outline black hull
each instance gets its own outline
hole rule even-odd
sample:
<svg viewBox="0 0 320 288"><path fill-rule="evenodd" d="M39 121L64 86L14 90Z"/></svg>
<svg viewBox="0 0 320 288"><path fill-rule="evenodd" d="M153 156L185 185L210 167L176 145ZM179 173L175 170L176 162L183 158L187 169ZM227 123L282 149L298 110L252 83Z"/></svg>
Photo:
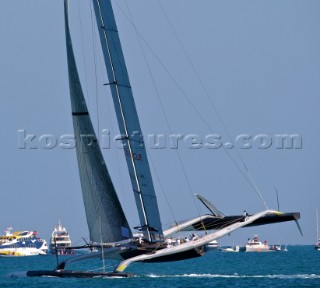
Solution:
<svg viewBox="0 0 320 288"><path fill-rule="evenodd" d="M153 263L160 262L168 262L179 261L194 258L203 256L205 253L204 246L202 246L197 248L182 252L155 258L153 259L142 261L145 262L149 262Z"/></svg>
<svg viewBox="0 0 320 288"><path fill-rule="evenodd" d="M182 252L155 258L153 259L144 260L143 262L150 262L154 263L161 262L170 262L184 260L192 258L194 258L202 256L205 254L205 248L206 247L202 246L197 248L192 249ZM135 257L141 255L152 253L152 250L134 249L123 252L123 253L120 254L123 259L127 259Z"/></svg>
<svg viewBox="0 0 320 288"><path fill-rule="evenodd" d="M125 273L105 272L89 272L85 271L63 270L39 270L37 271L27 271L27 276L30 277L50 277L71 278L86 278L105 277L124 278L133 277L133 274L129 273Z"/></svg>
<svg viewBox="0 0 320 288"><path fill-rule="evenodd" d="M192 225L193 229L200 231L205 229L208 230L218 230L223 228L227 226L228 224L237 222L238 221L244 221L244 218L241 214L236 216L226 216L223 218L219 218L212 216L212 218L208 218L198 222ZM288 213L267 215L256 220L250 224L244 227L258 226L262 225L278 223L296 220L300 219L300 212L294 212L292 213Z"/></svg>

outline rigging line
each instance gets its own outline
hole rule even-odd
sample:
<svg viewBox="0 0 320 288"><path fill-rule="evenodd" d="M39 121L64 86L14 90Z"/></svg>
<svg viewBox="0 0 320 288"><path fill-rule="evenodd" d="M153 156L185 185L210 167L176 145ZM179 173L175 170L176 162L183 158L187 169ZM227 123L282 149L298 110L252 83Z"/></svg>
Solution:
<svg viewBox="0 0 320 288"><path fill-rule="evenodd" d="M137 33L136 34L136 36L142 52L145 62L155 90L157 95L159 96L159 93L155 83L155 81L145 54L142 44L139 37ZM150 157L149 157L152 163L153 168L156 173L156 176L160 185L162 191L170 210L174 220L177 223L176 218L173 212L173 210L169 202L166 194L161 183L159 176L155 168L154 162L152 161L151 157ZM136 27L133 20L133 16L132 15L129 7L127 1L125 1L127 7L132 23L132 24L136 31ZM165 119L169 128L169 131L171 131L171 128L168 120L165 114L164 115ZM163 112L164 111L163 108L161 100L160 103L161 106ZM150 152L149 154L146 148L146 151L149 155L150 156Z"/></svg>
<svg viewBox="0 0 320 288"><path fill-rule="evenodd" d="M94 55L94 64L95 70L94 68L95 76L95 86L96 104L97 122L97 130L99 136L100 130L100 121L99 112L98 105L99 107L98 88L97 69L97 60L96 49L97 45L96 44L95 30L94 26L95 27L93 19L93 13L92 1L90 1L90 6L91 14L90 12L91 20L92 39L92 47Z"/></svg>
<svg viewBox="0 0 320 288"><path fill-rule="evenodd" d="M80 14L80 6L79 1L77 1L78 7L78 16L80 21L81 37L82 48L83 58L85 74L85 82L86 94L88 100L88 89L87 72L87 67L85 53L84 46L83 31L82 18Z"/></svg>
<svg viewBox="0 0 320 288"><path fill-rule="evenodd" d="M121 172L119 161L119 158L118 151L116 151L116 162L118 173L120 177L120 185L123 198L124 206L126 206L126 199L124 191L123 182L123 176ZM111 116L110 117L111 113L109 102L110 97L107 97L106 105L107 105L109 119L111 123L111 126L114 132L116 131L115 126L113 120ZM93 33L95 33L95 29L96 25L94 23L93 17L94 13L92 5L94 4L90 0L91 18L92 35L97 35ZM95 69L96 91L98 90L97 68L96 61L97 63L96 58L97 55L95 53ZM101 76L105 73L105 72L99 64ZM108 94L110 90L105 86L103 86L105 89L105 93ZM99 132L100 134L100 126L98 121L98 133ZM93 47L96 47L94 44L93 42ZM96 38L94 38L94 39L96 42ZM97 104L98 106L98 102L97 100ZM97 106L97 110L98 112L98 108ZM96 51L94 48L94 51ZM98 119L99 120L100 116Z"/></svg>
<svg viewBox="0 0 320 288"><path fill-rule="evenodd" d="M114 265L106 265L106 266L97 268L95 269L86 270L92 272L97 271L101 271L101 268L103 269L108 268L115 268Z"/></svg>
<svg viewBox="0 0 320 288"><path fill-rule="evenodd" d="M100 225L101 241L102 256L103 262L103 272L105 272L105 268L110 267L114 268L112 269L114 270L116 268L111 258L109 259L108 259L108 255L105 255L104 252L104 248L102 238L102 233L101 218L100 219ZM109 260L111 264L108 266L106 266L105 261L106 260Z"/></svg>
<svg viewBox="0 0 320 288"><path fill-rule="evenodd" d="M156 93L159 102L161 107L162 114L163 114L170 132L172 135L172 130L165 112L161 98L158 90L148 61L143 47L139 35L138 30L134 22L134 20L132 14L128 5L127 1L125 0L125 3L128 10L131 22L132 25L136 33L137 38L147 67L149 73ZM178 150L176 150L179 159L180 165L182 169L191 195L197 211L199 217L201 216L200 212L196 204L189 179L187 175L187 173L183 164L181 156Z"/></svg>
<svg viewBox="0 0 320 288"><path fill-rule="evenodd" d="M155 173L156 177L158 180L160 187L161 190L169 207L170 212L173 218L175 223L177 224L175 225L178 225L172 208L166 194L162 184L161 182L158 174L153 161L151 156L149 152L146 150L152 166Z"/></svg>
<svg viewBox="0 0 320 288"><path fill-rule="evenodd" d="M204 92L206 96L209 101L211 107L214 111L218 117L219 120L228 136L230 141L232 142L232 138L230 133L221 115L215 105L209 94L209 93L204 84L202 80L198 71L192 61L191 58L188 53L184 47L182 42L179 36L163 6L160 0L156 0L166 18L180 46L190 65ZM254 185L254 188L259 195L263 202L266 208L268 209L268 207L265 202L262 196L260 189L258 188L256 183L246 164L237 147L234 144L235 151L240 161L244 167L251 179Z"/></svg>
<svg viewBox="0 0 320 288"><path fill-rule="evenodd" d="M123 201L120 201L125 205L123 206L127 207L127 200L126 202L127 197L125 197L125 191L123 183L123 174L121 173L120 164L120 159L118 153L118 149L116 149L116 154L115 152L116 158L116 163L118 172L120 179L120 186L121 192L123 199ZM113 131L115 132L115 125L113 120L111 116L111 112L109 100L112 97L107 97L107 101L106 103L109 114L108 113L109 117ZM104 87L106 95L110 92L110 91L105 85ZM128 209L124 209L125 212Z"/></svg>
<svg viewBox="0 0 320 288"><path fill-rule="evenodd" d="M103 272L105 272L105 266L106 268L105 263L104 250L102 236L102 226L101 219L99 216L100 224L100 229L101 245L101 250L103 266Z"/></svg>
<svg viewBox="0 0 320 288"><path fill-rule="evenodd" d="M214 132L208 123L201 115L201 114L193 104L189 97L186 94L179 84L177 82L173 76L169 71L166 66L165 66L149 44L138 30L136 30L139 35L152 54L153 55L160 65L168 75L173 83L185 98L193 110L202 122L207 126L208 130L212 133ZM229 158L234 164L235 166L244 177L247 182L253 187L254 191L256 191L256 185L253 183L251 181L247 174L245 172L235 160L230 153L229 150L222 146L224 152L225 151L226 152ZM118 6L120 10L124 15L130 23L132 25L133 25L130 20L128 16L122 9L118 4L119 3L115 2ZM268 207L265 202L261 195L258 195L264 204L266 208Z"/></svg>
<svg viewBox="0 0 320 288"><path fill-rule="evenodd" d="M277 201L277 208L278 210L276 211L280 211L279 198L278 194L278 190L277 187L274 187L275 189Z"/></svg>

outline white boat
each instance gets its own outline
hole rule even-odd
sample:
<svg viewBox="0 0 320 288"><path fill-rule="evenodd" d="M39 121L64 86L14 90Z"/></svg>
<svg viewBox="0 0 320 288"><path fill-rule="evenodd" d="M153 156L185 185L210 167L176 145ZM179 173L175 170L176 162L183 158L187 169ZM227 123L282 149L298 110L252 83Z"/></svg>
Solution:
<svg viewBox="0 0 320 288"><path fill-rule="evenodd" d="M212 241L207 244L206 243L205 249L206 247L206 251L215 251L219 250L220 246L220 245L217 240L214 240Z"/></svg>
<svg viewBox="0 0 320 288"><path fill-rule="evenodd" d="M241 252L241 247L237 245L238 246L232 247L228 247L220 248L219 250L222 252L234 252L232 253L237 252Z"/></svg>
<svg viewBox="0 0 320 288"><path fill-rule="evenodd" d="M75 254L73 250L69 249L72 245L69 233L67 232L66 228L63 227L59 221L59 224L55 226L50 239L50 253L53 254L66 255L70 255Z"/></svg>
<svg viewBox="0 0 320 288"><path fill-rule="evenodd" d="M273 244L275 245L271 245L269 246L270 250L277 252L286 251L284 249L286 248L282 249L282 245L280 244Z"/></svg>
<svg viewBox="0 0 320 288"><path fill-rule="evenodd" d="M247 252L268 252L272 251L267 243L267 241L261 242L258 237L258 235L254 235L253 239L248 239L248 241L246 245L245 246L246 249L244 250Z"/></svg>
<svg viewBox="0 0 320 288"><path fill-rule="evenodd" d="M33 231L20 231L12 232L12 227L5 229L5 234L0 237L0 256L3 257L31 256L45 255L48 249L46 241L37 237L37 232Z"/></svg>
<svg viewBox="0 0 320 288"><path fill-rule="evenodd" d="M122 272L133 262L157 262L176 261L203 256L205 245L246 225L255 225L255 221L263 219L260 224L282 221L297 220L296 215L286 215L273 210L266 210L248 216L244 221L242 216L233 216L232 221L217 211L205 198L202 202L213 213L195 217L187 221L175 225L169 229L163 231L156 194L151 174L146 150L141 137L142 133L123 53L112 7L111 0L93 0L93 4L108 80L104 85L110 88L119 127L125 157L140 222L139 227L133 227L142 233L142 237L134 237L112 182L95 133L82 89L75 59L70 31L69 16L69 2L65 0L65 28L69 83L73 124L76 143L76 149L82 192L91 242L88 248L100 249L99 251L82 255L65 260L53 271L28 271L27 276L89 277L96 277L97 273L73 271L64 271L66 265L76 261L92 258L103 258L117 259L121 261L112 272L100 272L100 276L128 277L130 275ZM190 226L194 230L207 231L201 235L186 240L173 237L179 231L190 230ZM220 223L218 227L211 224Z"/></svg>

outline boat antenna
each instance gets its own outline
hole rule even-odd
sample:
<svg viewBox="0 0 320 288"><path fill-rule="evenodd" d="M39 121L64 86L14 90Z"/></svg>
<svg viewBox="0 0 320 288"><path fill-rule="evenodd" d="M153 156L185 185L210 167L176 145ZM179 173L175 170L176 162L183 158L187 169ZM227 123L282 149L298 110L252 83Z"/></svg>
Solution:
<svg viewBox="0 0 320 288"><path fill-rule="evenodd" d="M316 237L317 235L316 244L319 240L319 217L318 208L316 208L316 219L317 227L316 228L318 229L316 229L317 234Z"/></svg>
<svg viewBox="0 0 320 288"><path fill-rule="evenodd" d="M278 191L277 187L274 187L275 189L277 200L277 204L278 210L276 211L280 211L279 199L278 195Z"/></svg>

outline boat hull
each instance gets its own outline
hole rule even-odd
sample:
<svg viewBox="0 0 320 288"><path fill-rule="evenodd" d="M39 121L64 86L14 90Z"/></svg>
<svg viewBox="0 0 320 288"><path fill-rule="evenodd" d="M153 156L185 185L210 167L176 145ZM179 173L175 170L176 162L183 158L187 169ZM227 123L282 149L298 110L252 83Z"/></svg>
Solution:
<svg viewBox="0 0 320 288"><path fill-rule="evenodd" d="M45 255L47 250L47 242L43 239L41 239L36 236L38 234L34 231L21 231L11 232L12 228L11 227L5 230L5 235L0 235L0 257L19 257L28 256Z"/></svg>
<svg viewBox="0 0 320 288"><path fill-rule="evenodd" d="M26 247L27 248L16 248L0 249L0 257L20 257L31 256L46 255L46 253L39 249L34 248L30 248Z"/></svg>
<svg viewBox="0 0 320 288"><path fill-rule="evenodd" d="M155 262L153 263L160 262L166 262L179 261L194 258L200 257L204 255L205 253L205 251L204 246L202 246L189 250L173 254L163 256L151 259L144 260L143 262Z"/></svg>
<svg viewBox="0 0 320 288"><path fill-rule="evenodd" d="M133 277L134 275L130 273L105 272L91 272L85 271L65 270L40 270L36 271L27 271L26 276L29 277L50 277L71 278L88 278L103 277L124 278Z"/></svg>
<svg viewBox="0 0 320 288"><path fill-rule="evenodd" d="M245 253L246 252L273 252L273 250L270 250L269 247L246 247Z"/></svg>

